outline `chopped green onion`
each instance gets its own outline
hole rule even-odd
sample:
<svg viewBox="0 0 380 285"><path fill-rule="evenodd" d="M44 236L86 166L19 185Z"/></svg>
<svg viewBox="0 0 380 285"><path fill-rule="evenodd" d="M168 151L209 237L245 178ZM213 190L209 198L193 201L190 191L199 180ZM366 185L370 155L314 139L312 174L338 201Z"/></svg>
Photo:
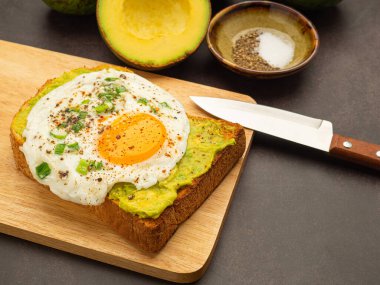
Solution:
<svg viewBox="0 0 380 285"><path fill-rule="evenodd" d="M139 99L138 99L137 103L144 104L142 105L147 105L148 104L148 100L145 98L141 98Z"/></svg>
<svg viewBox="0 0 380 285"><path fill-rule="evenodd" d="M89 163L89 169L92 170L101 170L103 166L103 165L102 161L98 162L94 160L88 161Z"/></svg>
<svg viewBox="0 0 380 285"><path fill-rule="evenodd" d="M107 101L105 101L104 104L106 104L108 108L109 109L111 109L115 106L111 103L113 102Z"/></svg>
<svg viewBox="0 0 380 285"><path fill-rule="evenodd" d="M72 126L72 130L76 133L78 133L84 126L84 124L80 121L79 121Z"/></svg>
<svg viewBox="0 0 380 285"><path fill-rule="evenodd" d="M171 109L170 105L166 102L162 102L158 104L160 104L160 106Z"/></svg>
<svg viewBox="0 0 380 285"><path fill-rule="evenodd" d="M151 105L149 106L151 111L155 114L157 113L157 109L153 106Z"/></svg>
<svg viewBox="0 0 380 285"><path fill-rule="evenodd" d="M114 84L111 83L107 85L103 85L105 93L106 92L114 93L115 92L114 88Z"/></svg>
<svg viewBox="0 0 380 285"><path fill-rule="evenodd" d="M125 87L117 84L110 84L104 87L104 93L101 93L97 96L100 97L105 96L105 94L107 94L107 98L112 97L112 99L120 97L120 94L118 93L125 92L127 89Z"/></svg>
<svg viewBox="0 0 380 285"><path fill-rule="evenodd" d="M69 112L76 112L76 113L80 112L80 111L79 107L73 107L75 108L71 108L70 107Z"/></svg>
<svg viewBox="0 0 380 285"><path fill-rule="evenodd" d="M101 113L105 112L112 109L114 107L112 103L113 102L108 101L104 101L104 103L99 105L93 108L95 109L95 110L98 114Z"/></svg>
<svg viewBox="0 0 380 285"><path fill-rule="evenodd" d="M103 164L101 160L100 162L95 162L95 169L97 170L101 170L103 168Z"/></svg>
<svg viewBox="0 0 380 285"><path fill-rule="evenodd" d="M57 128L66 128L68 124L66 123L68 122L63 122L57 126L59 127Z"/></svg>
<svg viewBox="0 0 380 285"><path fill-rule="evenodd" d="M41 164L36 167L36 171L37 175L40 179L43 179L48 176L51 172L51 170L49 166L46 162L42 162Z"/></svg>
<svg viewBox="0 0 380 285"><path fill-rule="evenodd" d="M95 110L98 114L101 113L105 112L108 108L109 107L105 104L101 104L93 108L95 109Z"/></svg>
<svg viewBox="0 0 380 285"><path fill-rule="evenodd" d="M124 86L120 85L117 85L115 88L116 92L119 93L125 92L127 90Z"/></svg>
<svg viewBox="0 0 380 285"><path fill-rule="evenodd" d="M113 84L111 84L109 85L104 87L104 91L107 93L112 93L110 94L115 93L114 87Z"/></svg>
<svg viewBox="0 0 380 285"><path fill-rule="evenodd" d="M58 155L62 155L64 152L66 145L67 144L58 144L55 146L54 153Z"/></svg>
<svg viewBox="0 0 380 285"><path fill-rule="evenodd" d="M89 172L87 171L96 170L100 170L103 168L103 164L102 161L98 162L97 162L94 160L89 161L89 160L80 159L79 163L76 169L77 172L83 175L85 175Z"/></svg>
<svg viewBox="0 0 380 285"><path fill-rule="evenodd" d="M109 77L105 78L105 81L112 82L110 81L115 81L119 79L118 77Z"/></svg>
<svg viewBox="0 0 380 285"><path fill-rule="evenodd" d="M79 150L80 147L79 146L78 142L77 142L67 145L70 149L75 150Z"/></svg>
<svg viewBox="0 0 380 285"><path fill-rule="evenodd" d="M89 162L87 160L81 159L80 159L79 163L76 169L77 172L82 175L86 175L88 172Z"/></svg>
<svg viewBox="0 0 380 285"><path fill-rule="evenodd" d="M90 100L88 99L84 100L81 102L81 105L88 104L90 103Z"/></svg>
<svg viewBox="0 0 380 285"><path fill-rule="evenodd" d="M100 93L98 94L98 98L99 98L103 100L113 100L115 97L115 95L110 93Z"/></svg>
<svg viewBox="0 0 380 285"><path fill-rule="evenodd" d="M84 111L80 111L79 114L79 118L81 119L85 119L88 113Z"/></svg>
<svg viewBox="0 0 380 285"><path fill-rule="evenodd" d="M64 130L60 130L58 129L53 131L52 132L51 130L50 135L53 137L57 139L65 139L67 135L67 134Z"/></svg>

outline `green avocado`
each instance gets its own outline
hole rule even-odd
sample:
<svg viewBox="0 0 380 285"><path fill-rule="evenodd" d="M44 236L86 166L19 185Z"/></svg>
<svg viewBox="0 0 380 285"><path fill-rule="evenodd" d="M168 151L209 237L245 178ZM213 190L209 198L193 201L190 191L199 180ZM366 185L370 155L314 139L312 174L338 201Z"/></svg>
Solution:
<svg viewBox="0 0 380 285"><path fill-rule="evenodd" d="M333 6L341 2L343 0L276 0L276 2L280 2L287 5L304 10L312 10L324 8Z"/></svg>
<svg viewBox="0 0 380 285"><path fill-rule="evenodd" d="M119 202L119 207L126 211L137 215L142 218L158 218L163 211L169 206L172 205L177 196L177 190L182 187L191 184L194 179L207 172L210 168L214 159L215 155L229 145L236 144L234 139L225 137L222 130L229 128L216 121L192 118L190 118L190 132L186 152L182 158L171 172L169 177L159 182L155 185L147 189L137 190L133 184L127 183L119 183L114 186L110 192L108 198Z"/></svg>
<svg viewBox="0 0 380 285"><path fill-rule="evenodd" d="M50 8L58 12L66 14L77 15L84 15L91 14L95 13L96 7L96 0L43 0Z"/></svg>
<svg viewBox="0 0 380 285"><path fill-rule="evenodd" d="M41 87L36 96L27 101L21 108L14 118L12 122L11 127L18 135L22 137L22 134L26 126L28 116L31 110L36 103L44 96L56 88L72 80L76 77L81 74L88 73L94 71L84 68L80 68L67 72L66 72L61 76L51 80Z"/></svg>
<svg viewBox="0 0 380 285"><path fill-rule="evenodd" d="M102 37L113 53L120 59L129 65L145 70L155 70L165 68L173 65L185 59L196 50L199 46L206 34L211 15L211 4L209 0L114 0L98 0L96 9L98 26Z"/></svg>
<svg viewBox="0 0 380 285"><path fill-rule="evenodd" d="M226 137L225 133L231 133L234 128L213 120L206 120L199 118L189 117L190 131L185 154L173 169L168 177L150 188L138 190L130 183L116 183L107 196L110 199L119 202L119 207L126 211L137 215L142 218L158 218L163 211L169 206L172 205L177 196L177 190L182 187L191 184L194 179L207 172L210 168L216 154L228 146L236 143L234 138ZM65 73L61 76L47 82L39 91L36 96L32 98L24 104L14 118L11 127L21 138L26 125L28 116L32 108L41 98L56 88L72 80L76 77L82 74L97 71L96 69L79 68Z"/></svg>

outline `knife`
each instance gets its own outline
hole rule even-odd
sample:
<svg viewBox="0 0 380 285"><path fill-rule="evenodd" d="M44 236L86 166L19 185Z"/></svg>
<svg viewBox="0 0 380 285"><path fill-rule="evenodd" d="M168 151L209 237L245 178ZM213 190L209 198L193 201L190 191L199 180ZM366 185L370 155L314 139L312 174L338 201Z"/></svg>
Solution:
<svg viewBox="0 0 380 285"><path fill-rule="evenodd" d="M291 112L257 104L249 103L240 101L217 98L207 97L190 96L191 100L204 110L218 118L233 122L238 123L247 128L268 134L314 148L327 152L333 156L376 169L380 169L380 145L373 144L337 134L333 134L333 126L331 122L324 120L312 118Z"/></svg>

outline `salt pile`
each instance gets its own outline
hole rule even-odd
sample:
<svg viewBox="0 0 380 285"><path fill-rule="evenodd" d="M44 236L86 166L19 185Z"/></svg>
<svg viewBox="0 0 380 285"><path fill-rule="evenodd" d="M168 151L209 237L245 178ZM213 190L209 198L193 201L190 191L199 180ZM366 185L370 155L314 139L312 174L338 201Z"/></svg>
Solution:
<svg viewBox="0 0 380 285"><path fill-rule="evenodd" d="M283 68L291 62L294 56L294 51L295 47L294 43L289 36L276 30L274 34L270 31L263 31L258 38L260 43L256 50L263 59L268 62L271 66L279 68Z"/></svg>
<svg viewBox="0 0 380 285"><path fill-rule="evenodd" d="M295 44L292 38L287 34L275 29L269 28L258 27L255 28L244 30L235 35L232 40L233 44L232 51L232 58L235 63L242 67L254 70L269 71L273 71L285 68L291 63L294 57L295 49Z"/></svg>

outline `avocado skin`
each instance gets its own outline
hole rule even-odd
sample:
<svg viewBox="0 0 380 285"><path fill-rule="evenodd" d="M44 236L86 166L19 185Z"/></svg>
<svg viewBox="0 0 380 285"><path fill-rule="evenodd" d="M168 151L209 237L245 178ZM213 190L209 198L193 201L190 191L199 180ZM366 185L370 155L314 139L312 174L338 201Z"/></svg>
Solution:
<svg viewBox="0 0 380 285"><path fill-rule="evenodd" d="M50 8L56 11L64 14L77 15L86 15L95 13L96 9L96 0L43 0Z"/></svg>
<svg viewBox="0 0 380 285"><path fill-rule="evenodd" d="M343 0L276 0L274 1L278 2L303 10L315 10L330 7L336 5L342 1Z"/></svg>

